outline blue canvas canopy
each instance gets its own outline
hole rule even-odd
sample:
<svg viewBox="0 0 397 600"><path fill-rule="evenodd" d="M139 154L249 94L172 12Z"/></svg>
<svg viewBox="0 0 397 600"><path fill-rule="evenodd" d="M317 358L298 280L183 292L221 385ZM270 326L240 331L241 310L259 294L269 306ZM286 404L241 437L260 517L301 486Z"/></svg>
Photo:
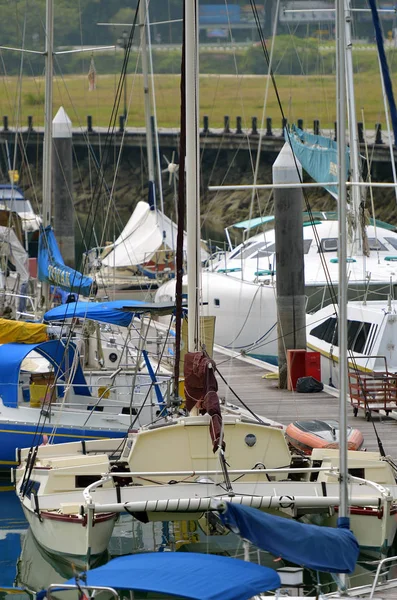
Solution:
<svg viewBox="0 0 397 600"><path fill-rule="evenodd" d="M220 513L220 518L225 525L243 538L248 540L258 547L286 560L315 570L332 573L353 573L359 554L359 545L353 533L347 528L345 519L338 528L322 527L264 513L256 509L226 502L226 510Z"/></svg>
<svg viewBox="0 0 397 600"><path fill-rule="evenodd" d="M148 303L136 300L118 300L120 301L100 302L76 302L58 306L46 312L44 316L44 321L60 321L73 318L84 318L96 321L104 322L126 327L129 326L133 318L137 315L151 313L171 314L175 308L175 303Z"/></svg>
<svg viewBox="0 0 397 600"><path fill-rule="evenodd" d="M333 182L337 183L338 177L338 173L337 166L338 162L337 155L337 143L329 138L319 135L311 134L300 129L292 124L290 132L285 131L285 139L291 146L292 150L306 172L318 183ZM337 199L338 195L336 186L323 186ZM346 180L348 176L350 151L346 149Z"/></svg>
<svg viewBox="0 0 397 600"><path fill-rule="evenodd" d="M56 241L54 233L50 225L44 229L40 229L38 256L38 279L56 286L66 291L89 296L91 292L93 281L90 277L85 276L70 267L65 265Z"/></svg>
<svg viewBox="0 0 397 600"><path fill-rule="evenodd" d="M30 352L35 351L48 360L54 366L55 374L59 380L65 381L68 369L72 365L77 348L72 342L66 347L62 340L53 340L35 344L9 343L0 346L0 395L5 406L12 407L17 407L18 403L18 398L19 376L22 362ZM91 396L79 361L77 361L77 365L74 371L74 375L71 383L76 386L75 391L80 395L87 396Z"/></svg>
<svg viewBox="0 0 397 600"><path fill-rule="evenodd" d="M84 575L85 583L80 579L80 585L89 587L102 586L112 587L121 590L148 591L197 600L242 600L250 598L257 593L275 589L280 586L280 578L276 571L269 568L232 558L205 554L190 553L158 552L132 555L115 558L105 565L89 571ZM72 579L65 584L72 584L76 581Z"/></svg>

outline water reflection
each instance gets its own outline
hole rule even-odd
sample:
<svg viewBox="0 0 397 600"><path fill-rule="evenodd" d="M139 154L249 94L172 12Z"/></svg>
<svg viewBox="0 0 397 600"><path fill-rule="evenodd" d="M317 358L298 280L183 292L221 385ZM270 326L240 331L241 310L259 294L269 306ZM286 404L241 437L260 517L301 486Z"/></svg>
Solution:
<svg viewBox="0 0 397 600"><path fill-rule="evenodd" d="M0 492L0 600L26 600L28 596L22 593L18 599L20 587L31 593L45 588L52 583L61 583L73 577L75 573L81 571L81 565L71 563L58 555L54 556L45 551L35 540L28 526L14 492ZM91 568L105 563L113 557L139 552L157 551L202 552L227 555L242 558L244 553L241 539L232 533L226 533L221 524L214 515L204 516L198 521L142 523L128 515L122 515L117 523L107 552L91 564ZM305 575L305 587L307 593L312 592L315 584L319 580L323 592L331 591L335 585L331 576L322 573L317 580L317 574L307 571ZM360 556L361 560L351 580L351 585L361 585L372 582L371 571L375 568ZM274 568L278 568L285 563L267 553L251 549L250 557L253 562Z"/></svg>

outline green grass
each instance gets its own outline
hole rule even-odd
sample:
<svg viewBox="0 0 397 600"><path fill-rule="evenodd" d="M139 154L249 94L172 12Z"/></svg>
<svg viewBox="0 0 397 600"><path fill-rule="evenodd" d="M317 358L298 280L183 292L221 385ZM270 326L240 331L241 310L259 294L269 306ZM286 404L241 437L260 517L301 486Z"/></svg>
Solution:
<svg viewBox="0 0 397 600"><path fill-rule="evenodd" d="M209 116L211 128L222 127L224 115L230 115L231 126L235 127L235 116L243 117L243 126L250 127L251 116L257 116L260 125L267 81L267 76L220 76L214 75L203 75L200 79L200 121L204 114ZM333 127L335 119L335 78L331 76L293 76L279 75L276 80L284 112L290 122L294 122L299 118L303 119L306 127L311 128L314 119L319 119L323 128ZM54 115L61 104L65 108L74 126L86 126L86 115L92 115L94 126L107 126L110 121L119 78L112 75L98 75L96 90L89 92L87 76L68 75L54 80ZM0 82L0 117L7 114L10 126L16 125L18 121L22 126L26 125L28 115L32 115L34 126L42 126L44 119L44 108L40 101L44 92L44 78L23 77L21 89L17 77L3 77ZM361 122L363 108L366 127L371 130L377 121L385 123L379 75L372 73L358 74L355 79L357 118ZM176 75L155 75L155 82L158 126L179 128L180 114L180 78ZM142 75L129 74L127 86L129 103L129 126L144 126ZM265 117L273 117L273 127L280 127L281 117L274 89L270 83ZM123 94L116 115L123 113Z"/></svg>

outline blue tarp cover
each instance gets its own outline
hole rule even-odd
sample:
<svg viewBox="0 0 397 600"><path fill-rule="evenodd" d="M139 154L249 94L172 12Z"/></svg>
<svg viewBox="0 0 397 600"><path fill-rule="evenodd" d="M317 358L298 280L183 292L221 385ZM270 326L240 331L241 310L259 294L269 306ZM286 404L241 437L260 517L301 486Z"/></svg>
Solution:
<svg viewBox="0 0 397 600"><path fill-rule="evenodd" d="M242 600L250 598L256 594L281 587L279 575L272 569L229 557L192 553L157 552L132 555L115 558L105 565L86 572L86 583L88 587L109 586L117 589L154 592L197 600ZM67 584L76 582L72 578Z"/></svg>
<svg viewBox="0 0 397 600"><path fill-rule="evenodd" d="M53 340L35 344L25 344L11 343L0 345L0 395L5 406L12 407L17 407L18 401L19 376L21 364L24 359L31 351L35 351L48 360L54 367L55 374L59 380L65 381L67 374L67 370L72 366L75 353L77 350L73 343L69 343L67 349L61 340ZM78 360L72 383L73 385L80 386L75 388L76 393L85 396L91 395L89 390L79 361Z"/></svg>
<svg viewBox="0 0 397 600"><path fill-rule="evenodd" d="M76 302L58 306L48 311L44 316L44 321L58 321L73 318L83 318L128 327L132 319L137 315L152 312L171 314L175 307L175 303L147 303L136 300L119 300L121 301L99 302Z"/></svg>
<svg viewBox="0 0 397 600"><path fill-rule="evenodd" d="M91 278L83 275L77 271L65 265L56 241L54 233L50 225L44 229L40 230L38 257L38 280L52 284L66 291L89 296L93 282Z"/></svg>
<svg viewBox="0 0 397 600"><path fill-rule="evenodd" d="M359 554L359 545L353 533L347 528L343 527L333 528L301 523L297 521L264 513L256 509L244 506L227 503L227 508L225 512L220 514L221 521L232 530L258 547L284 559L305 567L320 571L334 573L353 573Z"/></svg>
<svg viewBox="0 0 397 600"><path fill-rule="evenodd" d="M308 133L293 125L290 132L285 132L285 139L291 146L292 150L306 172L318 183L333 182L337 183L338 179L338 172L337 143L329 138L322 136ZM338 195L336 186L324 186L337 200ZM347 166L346 177L346 181L348 176L350 155L348 149L346 152L346 162Z"/></svg>

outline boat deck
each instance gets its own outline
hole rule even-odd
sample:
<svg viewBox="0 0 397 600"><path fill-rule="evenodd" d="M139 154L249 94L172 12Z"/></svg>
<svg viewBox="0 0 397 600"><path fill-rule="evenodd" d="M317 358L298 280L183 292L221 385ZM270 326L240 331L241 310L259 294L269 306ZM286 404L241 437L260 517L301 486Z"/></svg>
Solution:
<svg viewBox="0 0 397 600"><path fill-rule="evenodd" d="M267 379L262 377L272 372L264 364L257 360L232 357L232 353L221 353L218 348L214 354L218 370L238 396L245 402L250 409L263 416L286 425L295 420L305 420L318 419L322 420L333 419L338 420L338 398L327 392L305 394L277 389L278 379ZM383 415L374 414L373 422L367 422L363 410L355 418L349 401L347 412L349 425L356 427L364 434L364 447L369 451L377 451L378 447L374 425L381 440L386 454L397 460L397 422L392 418L387 418ZM219 395L235 405L240 404L218 375Z"/></svg>

